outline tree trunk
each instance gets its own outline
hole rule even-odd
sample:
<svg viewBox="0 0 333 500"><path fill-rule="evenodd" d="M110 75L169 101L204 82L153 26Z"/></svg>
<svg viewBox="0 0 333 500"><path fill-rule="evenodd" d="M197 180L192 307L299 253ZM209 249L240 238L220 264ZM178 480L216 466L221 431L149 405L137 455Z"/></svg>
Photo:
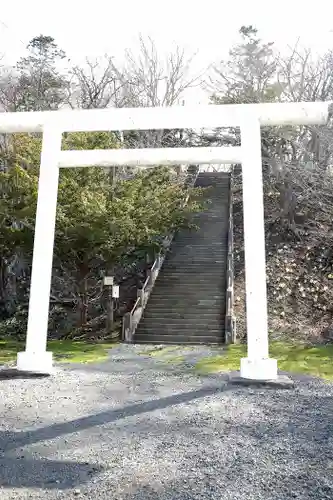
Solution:
<svg viewBox="0 0 333 500"><path fill-rule="evenodd" d="M87 264L81 264L79 267L79 306L78 327L82 327L86 325L88 321L88 276L89 270Z"/></svg>
<svg viewBox="0 0 333 500"><path fill-rule="evenodd" d="M5 303L7 302L6 297L6 275L7 267L5 262L3 258L1 256L0 258L0 314L5 312L7 304Z"/></svg>

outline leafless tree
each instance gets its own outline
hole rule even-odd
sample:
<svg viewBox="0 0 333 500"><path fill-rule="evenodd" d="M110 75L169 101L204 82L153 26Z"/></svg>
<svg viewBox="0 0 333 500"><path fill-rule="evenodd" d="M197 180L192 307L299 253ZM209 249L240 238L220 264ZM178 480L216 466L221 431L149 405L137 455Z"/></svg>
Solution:
<svg viewBox="0 0 333 500"><path fill-rule="evenodd" d="M2 67L0 70L1 71L0 78L0 103L1 111L17 111L19 106L20 94L19 80L17 75L13 68Z"/></svg>
<svg viewBox="0 0 333 500"><path fill-rule="evenodd" d="M113 57L106 55L102 58L93 60L87 59L84 67L76 65L71 69L71 79L69 101L70 106L83 109L100 108L105 108L111 106L121 106L123 103L120 98L120 91L122 84L119 80L115 71Z"/></svg>
<svg viewBox="0 0 333 500"><path fill-rule="evenodd" d="M149 36L146 41L141 35L139 38L139 52L135 53L129 49L125 53L125 61L123 65L114 68L119 80L123 83L122 92L126 100L124 104L127 106L171 106L180 103L186 90L200 83L200 77L189 77L190 67L194 56L187 57L185 51L178 46L172 51L161 57L153 40Z"/></svg>
<svg viewBox="0 0 333 500"><path fill-rule="evenodd" d="M315 57L310 49L301 48L298 40L295 46L290 48L290 55L286 57L277 56L278 80L280 85L283 90L282 97L283 101L325 101L332 100L333 96L333 52L329 51L323 55ZM332 162L333 150L332 144L333 136L333 132L331 123L323 126L301 127L297 130L297 136L293 138L292 145L294 161L302 158L308 161L313 161L323 169L327 169Z"/></svg>
<svg viewBox="0 0 333 500"><path fill-rule="evenodd" d="M201 76L190 76L191 64L195 55L188 57L183 49L177 47L163 57L159 54L155 44L151 38L145 39L140 35L139 42L139 52L134 52L128 49L125 53L125 59L123 63L113 63L113 70L120 84L117 99L120 106L135 107L173 106L181 103L187 90L201 84ZM135 134L126 134L126 139L129 144L138 147L147 147L169 145L170 141L175 145L183 142L182 132L178 130L176 134L171 131L153 131Z"/></svg>
<svg viewBox="0 0 333 500"><path fill-rule="evenodd" d="M277 72L278 80L283 90L283 99L295 102L298 101L313 101L330 99L333 93L333 75L332 71L333 65L333 53L330 51L320 56L315 56L310 49L300 46L300 41L298 40L294 47L290 47L290 54L286 57L277 56Z"/></svg>
<svg viewBox="0 0 333 500"><path fill-rule="evenodd" d="M201 84L200 76L190 77L191 63L194 56L188 58L185 51L177 47L162 57L151 38L145 39L141 35L139 38L138 51L126 50L123 59L117 62L111 55L105 55L103 59L91 60L87 59L84 67L76 66L72 68L68 102L71 107L77 107L86 109L111 107L170 106L181 103L187 90ZM161 131L126 132L123 137L125 144L131 147L149 147L182 144L184 140L182 131Z"/></svg>

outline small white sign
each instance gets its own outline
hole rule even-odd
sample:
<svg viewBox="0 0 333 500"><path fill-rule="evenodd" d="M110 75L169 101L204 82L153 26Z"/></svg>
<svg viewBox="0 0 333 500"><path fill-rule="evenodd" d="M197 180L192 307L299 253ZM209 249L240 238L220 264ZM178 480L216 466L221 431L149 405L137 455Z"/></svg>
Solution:
<svg viewBox="0 0 333 500"><path fill-rule="evenodd" d="M112 297L115 298L119 298L119 285L113 285L112 292Z"/></svg>
<svg viewBox="0 0 333 500"><path fill-rule="evenodd" d="M114 282L114 277L110 276L105 276L104 279L104 286L112 286Z"/></svg>

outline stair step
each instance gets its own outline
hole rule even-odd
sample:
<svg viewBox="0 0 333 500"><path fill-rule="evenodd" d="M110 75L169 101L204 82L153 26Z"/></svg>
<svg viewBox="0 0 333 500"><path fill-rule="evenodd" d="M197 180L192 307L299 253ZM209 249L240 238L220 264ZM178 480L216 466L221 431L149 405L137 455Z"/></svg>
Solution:
<svg viewBox="0 0 333 500"><path fill-rule="evenodd" d="M217 234L222 231L222 229L228 220L227 207L222 205L219 210L208 210L198 216L197 214L192 217L193 224L198 225L204 222L207 224L207 229ZM186 228L184 233L179 233L182 234L187 235L191 234L195 234L195 228L188 227L190 228ZM216 222L218 219L222 224L216 227Z"/></svg>
<svg viewBox="0 0 333 500"><path fill-rule="evenodd" d="M148 320L153 322L162 322L166 320L170 322L185 321L188 313L184 311L183 313L179 312L170 311L166 314L161 313L160 311L156 311L154 307L154 310L149 311L145 309L142 319L142 321ZM217 321L221 323L224 322L224 315L222 311L221 312L203 313L199 310L196 320L197 324L208 324L211 322Z"/></svg>
<svg viewBox="0 0 333 500"><path fill-rule="evenodd" d="M195 326L189 324L187 328L183 327L175 327L171 326L167 328L163 325L155 328L149 325L149 327L142 324L142 326L137 328L135 334L139 335L142 334L156 334L163 335L161 334L172 335L179 335L183 334L184 335L199 336L203 336L207 335L212 336L222 336L224 329L224 325L221 325L221 327L209 328L201 327L203 328L195 328Z"/></svg>
<svg viewBox="0 0 333 500"><path fill-rule="evenodd" d="M171 262L170 260L162 269L159 274L159 279L171 277L172 279L176 277L182 278L186 279L187 276L189 280L194 279L202 275L203 279L209 280L215 277L215 281L218 277L222 281L225 279L227 268L226 262L222 263L216 263L215 261L213 266L211 263L203 262L196 266L188 266L188 262L186 262L179 264L177 269L177 261Z"/></svg>
<svg viewBox="0 0 333 500"><path fill-rule="evenodd" d="M205 270L205 266L203 265L196 268L187 268L179 267L178 271L175 266L171 267L172 266L163 267L159 275L158 279L163 280L172 280L177 279L179 280L183 278L188 280L189 283L194 282L198 279L205 280L208 282L211 280L218 281L222 283L226 280L226 269L221 265L214 269Z"/></svg>
<svg viewBox="0 0 333 500"><path fill-rule="evenodd" d="M203 261L197 262L191 260L185 261L181 267L176 268L177 262L170 262L169 258L166 258L163 264L163 269L168 269L172 270L177 269L177 270L182 269L189 273L193 272L197 272L199 268L199 270L203 271L203 265L205 265L205 270L211 272L216 272L216 268L220 268L223 266L216 265L221 263L214 260L210 262L208 259L205 263L201 262ZM222 260L222 264L226 264L227 259L226 258Z"/></svg>
<svg viewBox="0 0 333 500"><path fill-rule="evenodd" d="M201 186L199 185L195 187L199 187L208 188L205 193L201 194L198 194L197 198L202 198L206 200L208 200L212 198L217 198L219 202L223 201L229 198L229 189L230 183L223 180L219 181L211 181L214 183L211 185L203 185Z"/></svg>
<svg viewBox="0 0 333 500"><path fill-rule="evenodd" d="M193 255L202 257L211 256L212 258L224 256L227 252L227 247L226 249L227 242L215 247L207 245L205 245L200 242L199 244L194 243L191 245L188 243L179 245L171 246L171 248L167 254L167 256L176 255Z"/></svg>
<svg viewBox="0 0 333 500"><path fill-rule="evenodd" d="M170 260L163 265L162 270L164 272L166 271L175 273L176 272L185 272L189 274L194 273L202 272L204 267L208 271L213 273L220 269L225 270L227 263L226 259L219 261L215 261L212 263L211 261L203 260L194 264L187 260L179 261L175 259L174 262Z"/></svg>
<svg viewBox="0 0 333 500"><path fill-rule="evenodd" d="M178 242L181 242L182 248L186 249L194 247L201 249L206 250L207 248L216 249L224 248L226 238L224 234L219 231L216 235L216 241L209 240L211 241L206 241L207 237L204 236L193 238L184 239L186 238L180 238L174 244L173 248L177 248L181 244L177 245Z"/></svg>
<svg viewBox="0 0 333 500"><path fill-rule="evenodd" d="M181 288L175 287L174 290L170 289L164 290L157 290L152 293L150 299L155 302L162 300L169 300L175 302L175 300L194 301L197 303L204 300L205 302L202 304L211 305L219 304L224 301L221 299L221 295L208 295L213 290L202 290L200 296L197 290L195 290L195 287L191 288ZM216 289L216 293L221 290Z"/></svg>
<svg viewBox="0 0 333 500"><path fill-rule="evenodd" d="M194 245L202 249L207 248L220 248L220 246L224 244L227 239L227 234L223 231L219 230L218 232L214 231L207 231L208 234L200 235L196 232L188 237L183 236L175 239L175 248L181 245L185 247L189 246L189 247ZM210 239L214 236L214 240Z"/></svg>
<svg viewBox="0 0 333 500"><path fill-rule="evenodd" d="M183 241L177 242L171 247L172 251L189 250L194 247L202 252L207 251L216 252L220 252L226 249L222 247L227 243L222 241L224 237L224 235L217 234L219 235L208 235L204 238L200 239L194 239ZM217 241L217 245L211 245L212 238Z"/></svg>
<svg viewBox="0 0 333 500"><path fill-rule="evenodd" d="M147 319L151 317L151 315L156 313L156 317L160 317L164 318L169 317L169 314L173 314L177 317L181 317L189 312L189 308L182 305L177 308L172 307L172 311L166 306L162 306L161 304L157 304L153 307L149 308L147 307L145 310L146 317ZM219 305L221 306L213 309L204 308L199 306L195 308L196 315L204 317L208 319L208 316L214 317L219 317L224 318L225 312L225 303Z"/></svg>
<svg viewBox="0 0 333 500"><path fill-rule="evenodd" d="M191 300L196 299L197 302L205 300L208 303L207 301L213 301L213 300L217 303L223 302L227 291L217 288L203 290L198 287L192 286L194 287L174 287L173 291L171 288L161 290L157 288L151 293L149 300L152 301L158 301L162 300L166 298L170 300L174 299L177 300Z"/></svg>
<svg viewBox="0 0 333 500"><path fill-rule="evenodd" d="M182 256L168 256L165 260L163 264L163 268L173 270L179 262L178 269L188 272L195 272L198 268L202 270L203 265L208 270L212 272L219 268L224 269L227 263L227 255L223 255L219 257L212 257L196 256L192 257L187 254Z"/></svg>
<svg viewBox="0 0 333 500"><path fill-rule="evenodd" d="M148 344L172 344L170 345L186 344L190 345L191 344L195 345L198 344L219 344L223 343L224 336L196 336L196 337L180 335L151 335L144 334L146 335L135 335L134 340L135 343Z"/></svg>
<svg viewBox="0 0 333 500"><path fill-rule="evenodd" d="M211 214L204 219L191 219L195 227L182 230L182 231L175 234L175 238L178 240L195 239L199 241L206 237L206 233L198 233L197 227L200 229L206 229L208 234L215 236L217 238L222 238L228 236L225 232L228 226L229 217L222 218L219 214Z"/></svg>
<svg viewBox="0 0 333 500"><path fill-rule="evenodd" d="M159 317L166 317L170 314L180 315L187 314L189 310L188 305L180 303L179 301L178 305L173 305L171 310L168 304L157 303L152 306L146 306L145 313L146 317L150 317L151 314L155 314ZM205 305L196 305L195 307L196 313L203 317L210 316L218 315L220 314L224 316L225 312L225 301L221 302L218 307L210 308Z"/></svg>
<svg viewBox="0 0 333 500"><path fill-rule="evenodd" d="M219 332L224 330L224 325L221 319L216 319L213 321L199 322L197 317L189 317L182 320L178 319L172 320L168 317L164 318L166 319L160 321L153 318L143 318L140 323L140 327L137 332L153 331L160 332L166 332L173 331L178 332L191 331L200 331L200 333L208 333L211 331L215 331Z"/></svg>
<svg viewBox="0 0 333 500"><path fill-rule="evenodd" d="M176 255L188 253L194 253L197 255L207 255L205 254L221 256L226 253L226 242L219 243L215 246L209 245L205 245L201 242L199 243L193 242L193 244L185 243L187 244L176 245L172 246L171 249L167 255Z"/></svg>
<svg viewBox="0 0 333 500"><path fill-rule="evenodd" d="M220 181L216 181L218 182L212 181L214 185L198 185L195 187L204 187L208 188L206 192L201 195L198 196L198 198L202 198L206 200L213 199L211 198L216 198L220 203L227 200L229 197L229 189L230 183L222 180Z"/></svg>
<svg viewBox="0 0 333 500"><path fill-rule="evenodd" d="M175 275L173 276L161 276L159 283L155 285L154 290L160 287L183 285L189 287L197 285L202 285L202 288L199 288L202 290L207 283L208 282L212 284L219 285L224 289L225 279L215 275L210 277L203 278L199 275L191 277Z"/></svg>
<svg viewBox="0 0 333 500"><path fill-rule="evenodd" d="M197 257L205 257L209 256L212 260L223 257L227 254L227 247L226 249L227 241L219 248L211 247L206 246L205 249L195 245L189 246L185 249L185 245L171 247L171 249L166 255L167 258L170 258L172 256L176 256L189 255Z"/></svg>
<svg viewBox="0 0 333 500"><path fill-rule="evenodd" d="M192 220L202 220L211 216L214 215L221 217L224 220L228 219L227 218L228 199L224 200L220 200L217 198L211 197L209 201L212 202L207 205L205 210L199 214L194 214Z"/></svg>
<svg viewBox="0 0 333 500"><path fill-rule="evenodd" d="M150 305L145 306L150 309L154 308L155 309L160 308L171 310L180 310L180 308L183 310L189 310L193 307L196 311L201 306L205 310L213 311L222 310L225 305L225 299L216 299L192 297L188 297L174 296L173 297L169 296L170 297L161 297L149 300Z"/></svg>
<svg viewBox="0 0 333 500"><path fill-rule="evenodd" d="M164 289L170 288L174 288L178 287L180 288L189 289L200 286L200 291L207 289L208 290L224 290L224 287L226 280L221 278L217 275L203 279L199 276L193 276L193 278L183 279L179 278L179 276L165 277L161 278L160 283L154 286L153 291L158 289L160 287ZM216 292L220 294L220 291ZM207 285L210 284L210 286Z"/></svg>
<svg viewBox="0 0 333 500"><path fill-rule="evenodd" d="M178 257L175 256L174 258L166 258L161 269L160 273L161 277L163 272L167 270L167 275L172 274L182 274L191 275L199 273L204 275L208 277L217 273L222 277L226 274L227 260L226 256L222 258L218 259L210 260L202 258L198 258Z"/></svg>
<svg viewBox="0 0 333 500"><path fill-rule="evenodd" d="M201 300L220 302L224 299L226 294L219 285L215 286L212 285L211 288L206 288L202 289L198 283L198 286L193 286L189 287L181 286L158 287L152 293L150 299L156 301L160 300L165 298L170 299L186 300L187 299L191 300L197 298L198 303ZM200 288L200 292L199 294L198 288Z"/></svg>
<svg viewBox="0 0 333 500"><path fill-rule="evenodd" d="M180 326L188 324L202 326L210 326L215 325L219 327L223 323L223 319L224 315L218 314L209 318L202 318L200 314L190 314L190 313L182 315L177 316L173 316L171 312L167 315L163 316L154 316L156 315L147 316L144 314L141 320L142 324L146 322L150 325L158 325L168 323L166 324L171 325Z"/></svg>
<svg viewBox="0 0 333 500"><path fill-rule="evenodd" d="M155 293L151 295L150 299L151 303L157 305L157 303L161 304L165 302L169 301L170 305L177 305L177 303L182 302L185 304L190 305L197 306L201 304L204 308L210 307L216 309L216 305L219 305L224 303L226 297L226 293L221 294L217 297L212 295L208 295L208 292L200 295L194 290L193 291L186 289L178 290L180 289L175 289L173 294L171 290L169 293Z"/></svg>
<svg viewBox="0 0 333 500"><path fill-rule="evenodd" d="M205 284L210 283L221 284L223 288L227 278L223 275L219 275L217 271L211 274L205 275L201 272L188 274L179 273L167 274L161 273L156 282L153 289L156 289L159 284L160 283L164 285L170 285L178 283L183 283L189 286L199 283Z"/></svg>
<svg viewBox="0 0 333 500"><path fill-rule="evenodd" d="M215 252L210 252L209 250L206 252L196 252L195 250L179 251L173 251L167 254L165 259L165 263L169 263L174 260L185 261L185 263L194 264L201 264L203 260L212 265L214 265L218 262L226 262L227 256L227 251Z"/></svg>
<svg viewBox="0 0 333 500"><path fill-rule="evenodd" d="M224 288L224 282L213 280L209 287L206 282L200 282L200 280L196 280L191 282L183 283L185 282L177 282L174 280L171 282L163 282L156 286L151 293L151 297L162 294L166 294L173 295L175 292L177 295L188 294L195 294L200 296L203 294L217 298L225 292Z"/></svg>
<svg viewBox="0 0 333 500"><path fill-rule="evenodd" d="M214 255L225 254L226 250L227 241L221 243L219 242L217 246L212 246L208 244L206 246L204 240L200 241L186 242L175 243L168 252L167 255L179 253L179 252L194 251L194 250L199 254L213 253ZM213 236L211 238L217 239L217 237Z"/></svg>
<svg viewBox="0 0 333 500"><path fill-rule="evenodd" d="M226 270L224 266L213 266L215 267L200 265L196 269L185 267L187 266L181 267L179 266L177 271L169 262L169 265L163 266L158 278L159 280L164 279L188 279L189 281L193 281L199 278L203 280L210 280L214 278L219 280L224 281L226 274Z"/></svg>
<svg viewBox="0 0 333 500"><path fill-rule="evenodd" d="M207 251L205 254L204 252L200 253L193 250L192 251L176 252L168 254L166 261L169 262L175 261L183 262L187 263L188 262L200 264L203 262L207 262L213 265L217 263L225 263L227 255L226 251L217 253Z"/></svg>
<svg viewBox="0 0 333 500"><path fill-rule="evenodd" d="M205 245L201 243L185 244L172 246L168 254L169 256L172 255L193 254L201 256L206 256L207 254L215 257L216 256L218 257L223 256L226 252L226 246L225 248L226 243L220 243L215 246Z"/></svg>
<svg viewBox="0 0 333 500"><path fill-rule="evenodd" d="M189 255L197 257L211 257L212 260L216 260L214 259L224 257L227 253L227 247L226 249L227 242L225 242L222 248L215 248L206 246L204 249L199 248L194 245L192 247L184 248L185 244L178 248L176 247L171 247L171 249L166 255L166 257L175 256Z"/></svg>
<svg viewBox="0 0 333 500"><path fill-rule="evenodd" d="M167 276L161 277L159 284L157 281L151 293L152 294L159 289L164 291L180 289L190 291L194 289L198 294L205 292L210 293L214 295L224 293L226 286L226 278L221 278L217 275L209 277L203 279L199 276L193 276L193 278L186 278L185 277L183 281L179 276L165 277Z"/></svg>
<svg viewBox="0 0 333 500"><path fill-rule="evenodd" d="M208 301L208 299L212 300L213 299L218 300L222 298L226 295L226 291L220 282L216 283L212 283L210 287L207 287L207 284L202 287L200 283L196 283L190 284L179 284L181 285L174 284L160 285L155 288L151 293L150 299L162 297L172 297L176 296L179 298L183 298L196 296L200 300L205 297Z"/></svg>
<svg viewBox="0 0 333 500"><path fill-rule="evenodd" d="M160 290L156 289L151 295L149 300L153 303L163 301L169 300L173 302L182 301L186 302L199 304L200 301L205 306L223 303L226 296L226 292L217 288L212 290L202 290L200 294L198 292L195 287L187 288L176 287L165 290ZM214 295L211 293L215 291L216 292Z"/></svg>
<svg viewBox="0 0 333 500"><path fill-rule="evenodd" d="M185 248L195 246L203 250L207 248L216 249L220 249L221 245L225 244L227 240L227 235L225 231L221 232L220 231L217 233L212 233L208 232L203 236L199 237L195 236L186 238L182 238L176 239L174 245L171 247L174 249L181 248ZM216 241L216 245L212 245L212 241Z"/></svg>
<svg viewBox="0 0 333 500"><path fill-rule="evenodd" d="M203 194L205 198L209 198L209 193L215 194L220 191L219 187L223 187L225 192L228 193L230 184L230 179L224 179L220 178L222 179L209 179L199 180L197 185L196 183L195 187L209 188L203 193ZM207 185L201 185L202 183Z"/></svg>
<svg viewBox="0 0 333 500"><path fill-rule="evenodd" d="M218 275L220 279L224 279L226 272L226 268L222 265L216 265L216 263L213 265L204 265L200 264L195 266L189 264L187 265L175 267L175 263L165 262L159 274L158 279L177 276L182 277L187 277L191 279L201 275L205 279L209 279L214 276Z"/></svg>
<svg viewBox="0 0 333 500"><path fill-rule="evenodd" d="M213 260L205 259L204 258L200 259L191 260L187 257L179 258L170 259L163 265L163 269L173 271L179 271L191 273L196 272L200 269L207 268L211 271L223 270L225 272L227 264L227 258Z"/></svg>

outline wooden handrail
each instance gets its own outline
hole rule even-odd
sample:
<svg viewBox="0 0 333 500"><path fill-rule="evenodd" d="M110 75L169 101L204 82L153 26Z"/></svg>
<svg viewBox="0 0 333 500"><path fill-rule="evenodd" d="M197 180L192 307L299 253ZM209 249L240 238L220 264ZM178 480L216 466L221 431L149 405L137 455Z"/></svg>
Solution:
<svg viewBox="0 0 333 500"><path fill-rule="evenodd" d="M233 201L234 179L234 167L231 165L229 196L229 210L228 233L228 242L227 265L227 277L226 304L225 327L225 341L227 344L236 342L236 323L234 315L234 261L233 257L234 249L234 239L233 216Z"/></svg>

